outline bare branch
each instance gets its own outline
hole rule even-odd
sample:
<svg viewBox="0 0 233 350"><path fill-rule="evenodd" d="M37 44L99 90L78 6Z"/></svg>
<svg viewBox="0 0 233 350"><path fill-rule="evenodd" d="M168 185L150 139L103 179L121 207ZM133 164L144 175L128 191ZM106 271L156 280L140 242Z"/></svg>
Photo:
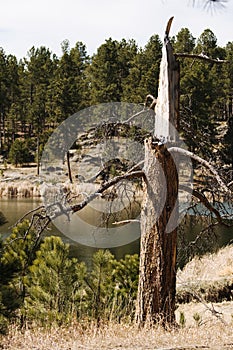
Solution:
<svg viewBox="0 0 233 350"><path fill-rule="evenodd" d="M145 107L147 107L148 100L152 100L151 104L149 105L149 109L153 109L154 111L154 108L157 102L157 100L153 95L149 94L146 96L146 98L144 104Z"/></svg>
<svg viewBox="0 0 233 350"><path fill-rule="evenodd" d="M85 207L88 204L103 193L106 190L112 186L123 180L135 178L141 178L145 176L144 172L142 171L136 171L134 172L126 173L123 175L118 176L109 181L104 184L95 192L90 195L85 200L78 204L71 206L71 211L75 212L79 211Z"/></svg>
<svg viewBox="0 0 233 350"><path fill-rule="evenodd" d="M12 228L16 226L20 223L28 216L33 213L34 213L39 210L44 209L45 209L44 205L40 205L42 206L39 206L29 211L24 215L12 226L9 228Z"/></svg>
<svg viewBox="0 0 233 350"><path fill-rule="evenodd" d="M192 152L186 150L178 147L172 147L167 150L170 152L176 152L191 158L195 160L209 169L214 176L220 186L228 195L232 195L232 193L231 191L223 181L218 173L214 167L208 162L202 158L198 156Z"/></svg>
<svg viewBox="0 0 233 350"><path fill-rule="evenodd" d="M175 53L174 55L175 57L179 57L195 59L199 59L214 63L218 64L227 63L229 62L226 60L215 59L211 58L206 55L202 54L196 54L180 53Z"/></svg>
<svg viewBox="0 0 233 350"><path fill-rule="evenodd" d="M118 225L132 223L132 222L135 223L140 223L141 221L137 219L127 219L129 220L125 220L114 222L113 221L112 225Z"/></svg>
<svg viewBox="0 0 233 350"><path fill-rule="evenodd" d="M144 107L144 109L137 113L133 115L125 121L124 120L123 124L126 124L130 122L137 117L144 113L145 113L146 109Z"/></svg>
<svg viewBox="0 0 233 350"><path fill-rule="evenodd" d="M220 224L226 226L226 227L230 227L233 225L229 225L224 222L222 217L220 213L208 200L204 195L196 190L194 190L191 188L187 186L179 184L180 189L192 194L195 197L200 200L200 201L208 210L214 214L215 214L217 220Z"/></svg>

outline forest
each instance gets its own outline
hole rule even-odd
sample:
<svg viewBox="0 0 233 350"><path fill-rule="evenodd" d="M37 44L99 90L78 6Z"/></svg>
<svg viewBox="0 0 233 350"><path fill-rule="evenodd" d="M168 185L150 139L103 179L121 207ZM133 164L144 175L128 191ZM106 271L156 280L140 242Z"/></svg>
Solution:
<svg viewBox="0 0 233 350"><path fill-rule="evenodd" d="M92 57L88 56L85 44L77 42L74 48L70 48L68 39L62 42L62 56L59 58L46 47L31 48L25 58L19 60L12 54L6 55L2 47L0 51L0 146L1 162L9 162L16 165L21 165L36 161L40 156L48 137L59 124L73 114L89 106L101 103L122 101L132 103L143 104L147 95L157 95L162 43L159 36L155 34L148 41L144 48L139 47L134 39L117 41L109 38L100 46ZM226 60L225 64L219 64L209 61L179 57L180 65L180 132L190 150L206 156L220 168L232 165L233 142L232 131L233 67L233 43L229 42L225 47L218 47L216 36L210 29L206 29L196 40L187 28L183 28L176 36L171 39L175 53L196 54L205 56L218 61Z"/></svg>
<svg viewBox="0 0 233 350"><path fill-rule="evenodd" d="M59 58L46 47L31 48L26 57L19 60L13 55L6 55L3 48L0 52L0 152L2 164L7 168L8 164L24 166L38 161L48 138L59 124L73 114L89 106L109 102L129 102L144 105L146 96L152 95L156 98L158 89L160 65L162 54L162 42L158 35L153 35L143 49L133 40L125 40L117 41L110 38L103 43L92 57L88 56L85 44L79 42L71 49L68 40L62 41L62 56ZM29 221L22 221L12 229L11 235L1 243L0 272L1 279L0 294L0 332L6 332L10 323L16 323L22 328L28 325L50 326L55 323L60 326L72 323L74 319L84 322L95 321L98 326L105 321L133 321L135 314L135 301L137 296L139 260L138 255L126 255L124 259L118 260L107 250L100 250L93 256L91 268L70 255L69 246L57 237L46 237L39 242L36 231L29 230L30 225ZM180 63L180 120L179 131L190 151L210 161L226 183L232 184L233 124L233 42L229 42L225 47L218 47L216 35L208 28L196 40L187 28L183 28L171 41L176 56ZM195 181L206 182L208 173L201 173L197 171ZM197 56L205 58L197 60Z"/></svg>

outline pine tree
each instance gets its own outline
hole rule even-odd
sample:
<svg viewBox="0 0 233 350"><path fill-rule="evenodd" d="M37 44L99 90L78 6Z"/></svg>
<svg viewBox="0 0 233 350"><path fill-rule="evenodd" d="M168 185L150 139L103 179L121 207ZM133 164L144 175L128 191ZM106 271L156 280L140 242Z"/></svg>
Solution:
<svg viewBox="0 0 233 350"><path fill-rule="evenodd" d="M87 72L90 83L91 91L91 104L111 102L119 102L122 98L124 82L128 75L132 66L132 61L137 51L137 46L133 40L127 42L124 39L119 42L110 38L98 48L97 53L92 58L91 64Z"/></svg>
<svg viewBox="0 0 233 350"><path fill-rule="evenodd" d="M87 295L88 305L87 307L89 316L97 320L97 324L99 324L101 319L110 318L112 300L114 293L114 286L112 278L114 258L112 254L107 250L98 250L93 256L92 263L92 267L91 271L87 277L86 281L87 285Z"/></svg>
<svg viewBox="0 0 233 350"><path fill-rule="evenodd" d="M216 129L218 125L218 120L221 116L223 112L224 88L225 82L224 69L222 65L217 65L211 62L207 62L196 59L181 58L180 94L181 114L180 123L181 131L186 143L191 150L203 156L204 154L216 160L217 154L214 149L217 148ZM217 46L217 40L214 34L209 30L205 30L198 39L195 47L193 46L194 40L191 34L186 30L182 30L177 36L177 40L173 46L179 50L183 46L192 51L188 52L202 55L216 59L224 59L225 52Z"/></svg>
<svg viewBox="0 0 233 350"><path fill-rule="evenodd" d="M28 146L28 144L25 140L21 140L17 139L12 143L9 153L9 161L16 166L19 165L23 166L22 165L30 161L30 154Z"/></svg>
<svg viewBox="0 0 233 350"><path fill-rule="evenodd" d="M45 238L39 249L36 253L36 257L29 269L29 273L27 281L28 292L25 301L24 312L27 320L36 323L47 326L56 323L61 324L73 321L77 316L82 316L82 298L84 294L84 287L83 282L86 271L84 263L78 263L77 258L69 258L69 245L63 243L60 237L51 236Z"/></svg>
<svg viewBox="0 0 233 350"><path fill-rule="evenodd" d="M137 296L138 287L139 267L139 257L137 254L131 255L127 254L124 258L119 260L120 261L115 260L113 264L113 273L114 293L114 297L112 303L112 318L113 316L118 320L129 317L133 319L135 311L135 303Z"/></svg>
<svg viewBox="0 0 233 350"><path fill-rule="evenodd" d="M7 239L3 241L2 252L0 260L0 276L1 280L0 287L0 292L2 295L2 303L4 306L4 310L3 315L12 318L19 319L22 327L24 323L24 318L19 310L24 304L27 291L27 279L29 267L35 256L35 253L39 244L38 238L32 230L28 234L29 223L28 221L24 221L12 229L12 233Z"/></svg>
<svg viewBox="0 0 233 350"><path fill-rule="evenodd" d="M48 101L47 106L50 116L50 123L59 123L88 105L89 101L89 86L86 77L86 69L89 63L89 58L87 54L85 45L81 42L77 42L74 48L70 49L68 40L62 42L63 56L58 60L54 78L50 85L47 93Z"/></svg>
<svg viewBox="0 0 233 350"><path fill-rule="evenodd" d="M153 35L149 40L144 49L139 51L131 64L132 68L130 69L128 77L125 79L123 87L123 100L129 102L137 103L141 103L145 101L146 96L149 94L156 96L158 87L159 70L161 57L162 44L160 40L158 35Z"/></svg>
<svg viewBox="0 0 233 350"><path fill-rule="evenodd" d="M1 86L0 91L0 152L2 153L4 149L4 144L6 140L6 115L9 107L8 94L8 81L9 77L7 75L7 57L3 49L1 47L0 49L0 82Z"/></svg>
<svg viewBox="0 0 233 350"><path fill-rule="evenodd" d="M224 117L226 125L226 132L224 136L222 153L223 151L223 161L224 161L233 168L233 42L229 42L226 46L226 58L228 63L225 66L225 77L226 75L225 84L225 110Z"/></svg>

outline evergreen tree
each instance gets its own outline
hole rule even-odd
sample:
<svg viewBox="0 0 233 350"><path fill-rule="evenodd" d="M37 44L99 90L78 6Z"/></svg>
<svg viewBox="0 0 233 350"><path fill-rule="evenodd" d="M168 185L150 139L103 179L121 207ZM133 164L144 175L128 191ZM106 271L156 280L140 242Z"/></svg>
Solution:
<svg viewBox="0 0 233 350"><path fill-rule="evenodd" d="M88 78L90 82L91 92L91 104L111 102L117 102L121 101L123 90L123 84L129 73L132 66L132 61L137 51L137 47L134 41L125 42L124 38L121 42L114 40L110 39L106 40L104 44L99 47L96 54L92 58L91 64L88 70Z"/></svg>
<svg viewBox="0 0 233 350"><path fill-rule="evenodd" d="M194 49L195 45L195 39L190 32L188 28L182 28L178 33L176 36L174 43L174 48L175 52L180 53L192 53Z"/></svg>
<svg viewBox="0 0 233 350"><path fill-rule="evenodd" d="M158 35L153 35L149 40L147 44L144 49L140 49L137 55L135 55L134 59L131 63L132 67L127 78L125 79L123 89L123 100L129 102L137 103L141 103L145 101L146 96L149 94L156 96L158 87L159 70L161 58L162 43L161 42Z"/></svg>
<svg viewBox="0 0 233 350"><path fill-rule="evenodd" d="M100 321L100 319L109 318L111 313L111 308L114 291L114 285L112 282L113 267L114 259L113 255L107 250L99 250L93 255L92 264L92 269L87 277L86 282L88 287L87 290L87 297L88 303L87 307L90 318L95 318L97 321L97 325Z"/></svg>
<svg viewBox="0 0 233 350"><path fill-rule="evenodd" d="M24 221L13 228L10 236L3 242L2 253L0 260L0 292L2 296L2 303L4 306L2 309L2 314L6 317L20 320L22 327L24 323L24 319L23 315L20 311L20 307L24 306L25 299L27 292L27 278L29 270L29 267L35 257L35 253L39 244L38 238L32 230L28 234L29 221Z"/></svg>
<svg viewBox="0 0 233 350"><path fill-rule="evenodd" d="M59 123L78 111L84 108L88 105L89 93L89 88L85 73L89 62L89 58L87 54L85 45L81 42L77 42L74 48L69 49L69 43L67 40L62 43L63 56L59 59L55 73L55 76L49 87L47 95L48 97L48 101L47 105L50 115L50 123Z"/></svg>
<svg viewBox="0 0 233 350"><path fill-rule="evenodd" d="M25 164L31 160L30 153L29 149L28 144L29 143L24 140L22 140L16 139L11 146L9 153L9 161L16 166L21 165L21 166Z"/></svg>
<svg viewBox="0 0 233 350"><path fill-rule="evenodd" d="M119 261L115 260L113 266L113 274L114 292L114 296L112 304L112 313L116 319L120 320L121 318L125 318L129 316L132 320L134 315L135 309L135 303L137 296L138 287L139 267L139 256L136 254L132 255L126 255L124 259L120 259Z"/></svg>
<svg viewBox="0 0 233 350"><path fill-rule="evenodd" d="M27 284L28 291L24 309L27 319L35 323L48 326L54 323L62 324L71 321L78 316L81 316L82 312L81 302L84 294L84 287L83 282L86 271L84 263L78 263L77 258L69 258L69 245L63 243L60 237L51 236L45 238L39 249L36 253L36 257L29 269Z"/></svg>
<svg viewBox="0 0 233 350"><path fill-rule="evenodd" d="M35 137L37 141L36 144L37 174L39 174L39 166L40 144L40 138L44 131L48 126L49 113L47 107L47 90L53 77L54 69L56 61L55 56L52 59L52 55L49 49L42 47L36 49L33 46L28 53L28 57L25 61L25 76L23 90L23 95L26 109L28 126L28 137Z"/></svg>
<svg viewBox="0 0 233 350"><path fill-rule="evenodd" d="M6 115L9 108L8 93L8 80L9 78L7 74L7 57L3 49L1 47L0 50L0 152L2 153L4 149L4 144L6 140Z"/></svg>
<svg viewBox="0 0 233 350"><path fill-rule="evenodd" d="M218 146L218 142L216 138L216 129L218 125L218 121L223 113L223 106L222 102L224 98L224 69L221 65L217 65L211 62L206 62L196 59L185 59L181 58L181 68L180 89L181 115L180 120L181 130L186 142L192 151L196 151L201 155L207 155L216 161L217 155L216 150ZM209 30L205 30L198 40L193 52L198 54L205 55L211 58L224 58L224 52L217 47L217 40L214 34ZM177 36L177 42L173 45L177 48L182 47L183 37L182 33ZM193 38L190 33L189 43L187 46L191 49L193 46ZM186 30L186 38L188 33Z"/></svg>
<svg viewBox="0 0 233 350"><path fill-rule="evenodd" d="M206 55L209 57L215 58L215 54L217 46L217 39L214 33L209 29L205 29L198 39L197 42L196 46L195 51L196 52L200 54Z"/></svg>
<svg viewBox="0 0 233 350"><path fill-rule="evenodd" d="M19 126L20 118L21 117L20 112L20 67L17 60L15 56L9 54L7 57L7 68L6 66L8 79L7 86L7 96L8 106L6 118L7 118L6 128L7 132L6 145L5 145L9 151L10 144L15 140L15 135Z"/></svg>
<svg viewBox="0 0 233 350"><path fill-rule="evenodd" d="M41 133L45 129L46 123L47 118L48 120L48 114L46 106L47 98L47 90L53 77L54 71L54 56L52 59L50 50L44 47L37 48L32 47L28 54L28 58L25 59L25 85L23 86L24 92L24 97L27 103L27 114L29 126L29 135L31 136L33 133L37 135Z"/></svg>
<svg viewBox="0 0 233 350"><path fill-rule="evenodd" d="M227 63L225 66L225 72L226 77L225 82L226 86L225 91L225 111L224 116L226 127L226 131L224 136L223 145L223 160L229 165L233 168L233 42L229 42L226 46L226 55Z"/></svg>

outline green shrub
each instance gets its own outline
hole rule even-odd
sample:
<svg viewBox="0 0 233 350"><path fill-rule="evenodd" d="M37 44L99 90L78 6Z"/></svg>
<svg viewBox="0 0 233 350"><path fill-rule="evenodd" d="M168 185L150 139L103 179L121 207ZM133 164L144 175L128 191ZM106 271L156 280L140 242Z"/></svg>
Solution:
<svg viewBox="0 0 233 350"><path fill-rule="evenodd" d="M32 322L42 325L50 326L54 323L59 324L69 323L75 318L80 315L82 307L81 305L84 292L84 279L86 272L86 268L84 263L78 263L77 259L69 257L69 245L63 243L60 237L51 236L45 238L39 249L36 253L36 257L29 269L30 270L27 281L28 295L25 300L24 310L26 318Z"/></svg>
<svg viewBox="0 0 233 350"><path fill-rule="evenodd" d="M29 225L29 221L26 220L12 229L11 235L3 242L2 253L0 260L0 271L1 279L0 290L2 297L2 302L5 308L5 317L14 318L19 315L17 311L24 303L24 299L26 294L26 285L28 270L29 266L35 255L35 251L37 248L37 239L36 234L32 230L28 233Z"/></svg>
<svg viewBox="0 0 233 350"><path fill-rule="evenodd" d="M184 327L186 322L186 321L185 317L184 312L181 311L180 314L179 323L181 327Z"/></svg>

